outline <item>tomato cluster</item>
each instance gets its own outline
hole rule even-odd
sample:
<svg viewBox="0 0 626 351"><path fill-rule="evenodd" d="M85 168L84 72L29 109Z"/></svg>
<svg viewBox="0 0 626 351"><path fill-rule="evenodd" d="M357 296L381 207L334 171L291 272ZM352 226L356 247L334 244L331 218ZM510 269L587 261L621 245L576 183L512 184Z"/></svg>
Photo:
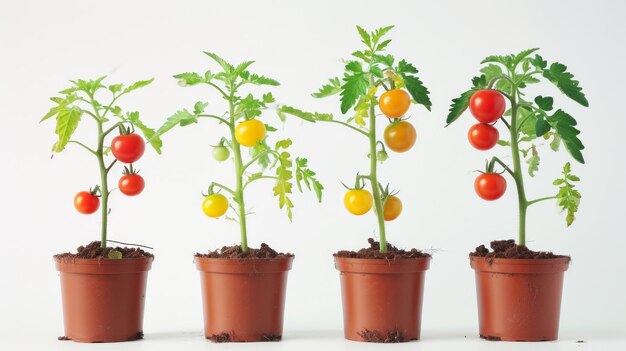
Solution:
<svg viewBox="0 0 626 351"><path fill-rule="evenodd" d="M257 119L251 119L239 123L235 128L235 140L241 145L247 147L253 147L264 140L267 132L267 130L264 123ZM202 203L202 209L206 216L213 218L218 218L226 213L230 205L227 197L221 194L210 192L204 199ZM212 151L212 155L214 159L221 162L230 158L230 151L228 147L224 145L224 139L219 144L213 147Z"/></svg>
<svg viewBox="0 0 626 351"><path fill-rule="evenodd" d="M472 114L480 123L475 124L469 129L468 136L469 141L472 146L479 150L488 150L494 147L497 143L499 139L499 132L493 125L501 118L505 111L506 105L504 96L496 90L491 89L477 90L471 97L469 103L469 109ZM476 192L482 199L491 201L499 198L505 193L507 184L505 178L501 175L497 173L493 173L493 169L488 169L486 173L481 173L475 180L474 187Z"/></svg>
<svg viewBox="0 0 626 351"><path fill-rule="evenodd" d="M133 168L133 163L137 161L143 156L145 149L145 143L143 138L137 134L121 128L121 133L112 140L110 148L112 155L120 162L131 165L129 167L125 167L122 176L118 182L118 187L121 192L128 196L135 196L141 193L145 186L145 182L142 176L138 174ZM74 199L74 206L79 213L86 214L92 214L96 212L100 205L99 194L99 186L94 189L96 190L82 191L77 194Z"/></svg>
<svg viewBox="0 0 626 351"><path fill-rule="evenodd" d="M401 118L408 112L411 102L411 97L405 90L399 89L393 89L382 94L379 100L379 108L384 115L393 121L386 127L384 133L384 137L385 143L390 150L397 152L405 152L411 149L415 143L416 139L416 131L412 124Z"/></svg>

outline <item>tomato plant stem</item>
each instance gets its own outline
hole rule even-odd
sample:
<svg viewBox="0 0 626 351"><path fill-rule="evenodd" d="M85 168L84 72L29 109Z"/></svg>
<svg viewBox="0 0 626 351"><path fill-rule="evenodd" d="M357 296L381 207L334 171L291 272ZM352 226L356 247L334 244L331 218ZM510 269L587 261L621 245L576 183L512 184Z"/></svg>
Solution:
<svg viewBox="0 0 626 351"><path fill-rule="evenodd" d="M376 130L375 99L371 100L369 110L369 134L370 150L369 154L370 162L370 171L369 178L371 186L379 229L380 249L381 254L387 252L387 245L382 202L380 189L377 174L377 151L376 149L377 145ZM375 87L373 79L370 76L369 89Z"/></svg>
<svg viewBox="0 0 626 351"><path fill-rule="evenodd" d="M96 156L98 160L99 167L101 178L101 183L100 187L101 193L101 214L102 218L101 223L101 248L107 248L107 231L108 209L108 198L109 194L108 185L108 169L105 165L104 160L104 139L106 135L103 130L103 125L101 121L98 121L98 144L96 152Z"/></svg>
<svg viewBox="0 0 626 351"><path fill-rule="evenodd" d="M517 121L518 108L516 92L517 87L513 84L511 99L511 121L510 125L511 147L513 163L513 177L517 187L519 212L518 245L525 245L526 215L528 204L525 193L523 175L520 159L519 142L519 133Z"/></svg>
<svg viewBox="0 0 626 351"><path fill-rule="evenodd" d="M235 125L234 100L235 100L234 93L234 87L231 86L230 96L228 96L229 106L229 117L230 121L229 126L231 134L232 146L236 176L236 185L234 198L238 205L239 218L241 241L241 249L244 253L248 251L246 220L243 186L243 173L245 169L242 161L240 145L235 136Z"/></svg>

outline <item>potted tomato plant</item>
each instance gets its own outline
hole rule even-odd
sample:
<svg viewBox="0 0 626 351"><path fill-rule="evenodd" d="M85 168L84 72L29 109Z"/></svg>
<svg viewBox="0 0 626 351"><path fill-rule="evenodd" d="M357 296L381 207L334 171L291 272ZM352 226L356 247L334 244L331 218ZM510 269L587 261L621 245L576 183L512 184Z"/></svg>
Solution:
<svg viewBox="0 0 626 351"><path fill-rule="evenodd" d="M246 217L249 213L244 200L245 189L253 183L269 180L274 182L273 192L278 199L279 207L285 210L291 221L293 205L290 198L295 180L298 190L302 192L304 187L314 191L320 201L323 187L317 180L315 172L309 168L307 158L294 157L288 151L292 143L290 139L278 140L271 146L266 133L277 130L261 120L262 114L275 99L269 91L259 96L241 93L242 89L251 86L279 86L276 80L252 73L247 69L254 61L247 61L237 65L232 65L214 53L204 52L220 67L217 72L208 71L201 73L189 72L175 75L181 86L207 85L228 103L226 110L223 114L211 114L204 111L208 103L198 101L191 111L184 109L177 112L167 120L155 135L161 135L177 125L184 126L197 123L201 119L215 120L227 133L212 149L212 156L220 162L233 158L235 183L231 186L216 182L210 182L202 204L202 209L205 215L212 218L224 217L239 223L240 235L240 244L195 255L195 265L200 270L203 301L206 338L216 342L279 341L282 337L283 319L287 275L295 255L288 253L280 253L263 243L259 249L248 246Z"/></svg>
<svg viewBox="0 0 626 351"><path fill-rule="evenodd" d="M581 197L574 184L580 179L572 173L570 162L565 163L562 173L553 183L558 189L556 195L534 198L527 197L524 181L525 173L534 178L540 163L539 148L542 143L549 143L551 149L557 151L562 145L578 163L584 163L583 147L574 118L562 109L553 109L553 97L540 95L533 98L525 92L526 88L544 79L554 84L566 96L586 107L588 102L579 84L563 64L556 62L550 64L535 52L539 49L529 49L514 55L490 56L483 60L482 74L472 80L474 86L453 101L447 119L448 125L457 120L469 106L471 114L480 122L470 128L468 136L470 143L479 150L489 150L497 144L510 149L512 166L493 156L486 164L486 170L476 177L474 187L480 198L491 201L500 198L508 188L504 172L513 180L517 193L519 215L518 240L501 240L491 242L492 252L483 245L470 254L471 267L475 270L479 313L480 337L491 340L528 341L557 340L564 272L568 269L570 257L541 251L532 251L526 247L526 220L528 207L551 199L565 212L567 227L573 223ZM500 129L507 132L502 140L496 125L499 120ZM521 166L524 158L527 165L526 170Z"/></svg>
<svg viewBox="0 0 626 351"><path fill-rule="evenodd" d="M415 249L401 250L387 242L385 222L396 219L402 211L402 203L396 191L390 189L389 185L383 186L377 172L378 164L384 162L388 157L387 149L399 153L408 151L415 143L417 132L406 116L412 103L421 105L430 110L431 104L429 92L417 75L418 70L405 60L397 60L385 51L391 40L384 37L394 26L385 27L369 32L357 26L364 48L352 53L353 58L346 62L343 79L333 78L312 96L319 98L340 94L341 113L345 114L352 110L350 117L345 120L335 119L332 114L306 112L289 106L282 106L279 112L291 114L311 122L327 122L341 125L360 135L368 148L369 170L366 174L357 174L353 187L348 187L344 197L344 204L348 211L355 215L363 215L373 210L378 227L379 242L369 239L370 247L355 251L343 250L334 254L336 267L340 272L344 318L344 337L349 340L375 342L400 342L419 339L424 278L425 271L429 268L430 255ZM388 122L384 130L384 143L379 139L377 123ZM378 115L377 106L382 114Z"/></svg>
<svg viewBox="0 0 626 351"><path fill-rule="evenodd" d="M148 271L154 259L153 255L139 248L117 247L108 246L109 242L124 244L107 238L108 217L110 213L109 198L114 189L109 186L109 176L117 162L127 164L118 182L118 190L129 197L142 193L145 183L132 165L143 156L145 149L144 139L133 131L138 128L148 139L155 133L141 121L138 112L124 112L118 102L120 98L133 91L152 83L152 79L139 81L127 86L123 84L104 85L105 76L94 80L72 80L72 85L51 99L55 104L41 120L55 119L57 140L51 149L55 153L61 153L70 145L82 148L96 159L101 178L99 183L86 191L80 191L74 198L74 206L78 212L86 215L101 211L101 239L79 247L77 253L66 253L53 256L60 275L62 292L65 336L61 338L82 342L116 342L140 339L143 335L143 312ZM96 137L91 146L86 142L77 140L73 136L80 122L85 119L90 119L95 123ZM150 143L160 154L161 139L153 138ZM109 136L118 131L119 135L110 140Z"/></svg>

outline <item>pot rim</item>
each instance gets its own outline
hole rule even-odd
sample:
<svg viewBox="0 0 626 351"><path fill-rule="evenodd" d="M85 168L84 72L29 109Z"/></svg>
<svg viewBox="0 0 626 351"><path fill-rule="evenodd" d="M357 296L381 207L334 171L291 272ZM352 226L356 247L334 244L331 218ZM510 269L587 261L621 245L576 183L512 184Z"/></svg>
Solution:
<svg viewBox="0 0 626 351"><path fill-rule="evenodd" d="M198 270L203 272L243 274L258 273L272 273L285 272L291 270L293 261L296 256L292 256L269 258L212 258L200 256L194 256L194 262Z"/></svg>
<svg viewBox="0 0 626 351"><path fill-rule="evenodd" d="M410 273L415 272L422 272L429 269L432 256L425 257L396 259L392 260L384 259L358 258L340 257L334 256L335 268L343 273L362 273L385 274Z"/></svg>
<svg viewBox="0 0 626 351"><path fill-rule="evenodd" d="M506 258L492 258L486 257L470 256L470 266L478 272L507 273L527 273L531 274L536 273L552 273L563 272L567 270L571 261L571 257L567 256L554 258L532 259Z"/></svg>
<svg viewBox="0 0 626 351"><path fill-rule="evenodd" d="M127 258L119 259L97 258L90 259L65 257L54 257L55 265L57 270L62 273L95 274L119 274L145 272L150 270L154 257L149 255L149 257Z"/></svg>

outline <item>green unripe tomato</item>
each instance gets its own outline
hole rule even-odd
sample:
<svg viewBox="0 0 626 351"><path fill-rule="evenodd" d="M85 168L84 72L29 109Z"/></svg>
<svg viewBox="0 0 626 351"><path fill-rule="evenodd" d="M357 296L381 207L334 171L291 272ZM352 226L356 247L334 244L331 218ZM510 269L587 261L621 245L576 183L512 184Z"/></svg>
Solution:
<svg viewBox="0 0 626 351"><path fill-rule="evenodd" d="M227 160L230 156L230 152L227 147L223 146L215 146L212 151L212 155L214 159L221 162Z"/></svg>
<svg viewBox="0 0 626 351"><path fill-rule="evenodd" d="M388 155L385 151L381 150L377 152L377 160L382 163L388 159Z"/></svg>

